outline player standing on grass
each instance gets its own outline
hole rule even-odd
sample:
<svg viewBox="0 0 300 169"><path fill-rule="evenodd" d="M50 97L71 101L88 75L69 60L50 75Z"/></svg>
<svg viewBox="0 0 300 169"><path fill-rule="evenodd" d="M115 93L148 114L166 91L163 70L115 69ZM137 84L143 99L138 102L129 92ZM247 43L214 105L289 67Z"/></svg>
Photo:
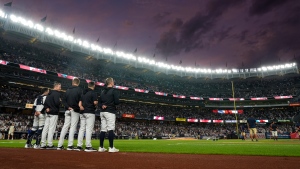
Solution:
<svg viewBox="0 0 300 169"><path fill-rule="evenodd" d="M11 123L9 127L8 138L9 141L11 135L11 140L13 140L14 133L15 129L14 123Z"/></svg>
<svg viewBox="0 0 300 169"><path fill-rule="evenodd" d="M42 133L41 145L41 149L56 149L53 144L53 136L56 129L58 119L59 109L61 102L60 95L59 91L61 90L61 84L57 82L54 82L54 86L53 90L51 90L45 101L44 106L46 113L45 124ZM47 142L48 146L46 146L46 135L47 137Z"/></svg>
<svg viewBox="0 0 300 169"><path fill-rule="evenodd" d="M98 99L97 94L98 93L94 92L95 87L95 83L93 82L89 82L88 85L88 89L84 91L79 103L80 110L80 127L78 137L78 141L77 148L73 149L75 150L80 151L82 150L83 142L84 132L86 132L86 137L85 135L86 141L86 146L85 151L87 152L91 152L98 151L92 147L91 140L93 130L95 122L95 113L96 107L98 104Z"/></svg>
<svg viewBox="0 0 300 169"><path fill-rule="evenodd" d="M245 140L246 138L245 129L246 131L245 125L244 124L240 124L240 133L241 131L242 140Z"/></svg>
<svg viewBox="0 0 300 169"><path fill-rule="evenodd" d="M35 136L36 138L36 143L34 146L35 149L39 149L40 147L41 135L45 122L45 114L44 105L46 98L49 93L49 89L47 88L42 88L42 95L40 95L35 99L33 107L34 118L33 125L32 129L27 138L27 142L26 143L25 148L31 148L32 146L31 142L33 137Z"/></svg>
<svg viewBox="0 0 300 169"><path fill-rule="evenodd" d="M99 105L101 109L100 117L101 119L101 123L100 142L100 146L98 151L101 152L105 152L106 150L103 145L106 132L108 132L109 145L109 149L108 152L119 152L119 150L115 148L113 143L114 137L115 123L116 117L115 112L116 114L116 107L119 103L119 94L118 92L114 90L113 85L114 87L114 82L113 78L108 78L105 80L106 88L102 92L100 98Z"/></svg>
<svg viewBox="0 0 300 169"><path fill-rule="evenodd" d="M57 150L62 150L64 149L63 145L65 136L69 128L69 130L68 145L67 150L71 150L75 149L73 147L74 135L77 128L77 126L79 119L79 113L80 109L78 103L79 105L80 98L82 94L82 89L79 87L80 81L77 77L72 80L72 87L68 88L63 98L63 104L66 110L65 113L65 118L63 127L61 131L60 137Z"/></svg>
<svg viewBox="0 0 300 169"><path fill-rule="evenodd" d="M248 129L250 132L250 137L253 142L254 137L256 140L257 141L258 141L257 134L256 124L256 120L253 116L252 114L247 120L247 123Z"/></svg>
<svg viewBox="0 0 300 169"><path fill-rule="evenodd" d="M278 141L278 135L277 128L278 128L274 121L273 121L270 126L270 131L271 129L273 139Z"/></svg>

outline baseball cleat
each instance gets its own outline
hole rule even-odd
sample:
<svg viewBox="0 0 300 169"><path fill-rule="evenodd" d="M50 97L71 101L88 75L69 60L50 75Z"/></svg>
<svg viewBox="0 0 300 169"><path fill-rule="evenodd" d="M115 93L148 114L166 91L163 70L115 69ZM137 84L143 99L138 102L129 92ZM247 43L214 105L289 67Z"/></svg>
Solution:
<svg viewBox="0 0 300 169"><path fill-rule="evenodd" d="M57 146L57 150L64 150L64 147L62 146L58 147Z"/></svg>
<svg viewBox="0 0 300 169"><path fill-rule="evenodd" d="M40 147L42 146L38 145L35 144L33 148L36 149L40 149Z"/></svg>
<svg viewBox="0 0 300 169"><path fill-rule="evenodd" d="M108 152L111 153L119 152L119 149L114 148L116 147L110 148L110 146Z"/></svg>
<svg viewBox="0 0 300 169"><path fill-rule="evenodd" d="M69 146L68 145L67 150L74 150L74 147L73 146Z"/></svg>
<svg viewBox="0 0 300 169"><path fill-rule="evenodd" d="M58 148L56 147L52 145L53 146L49 146L45 149L50 150L54 150Z"/></svg>
<svg viewBox="0 0 300 169"><path fill-rule="evenodd" d="M84 151L87 152L93 152L98 151L92 147L86 147Z"/></svg>
<svg viewBox="0 0 300 169"><path fill-rule="evenodd" d="M46 146L41 146L40 149L46 149L48 147Z"/></svg>
<svg viewBox="0 0 300 169"><path fill-rule="evenodd" d="M75 151L82 151L84 149L82 147L78 146L73 149Z"/></svg>
<svg viewBox="0 0 300 169"><path fill-rule="evenodd" d="M25 144L25 148L32 148L32 145L30 144Z"/></svg>
<svg viewBox="0 0 300 169"><path fill-rule="evenodd" d="M106 152L107 150L107 149L99 147L98 152Z"/></svg>

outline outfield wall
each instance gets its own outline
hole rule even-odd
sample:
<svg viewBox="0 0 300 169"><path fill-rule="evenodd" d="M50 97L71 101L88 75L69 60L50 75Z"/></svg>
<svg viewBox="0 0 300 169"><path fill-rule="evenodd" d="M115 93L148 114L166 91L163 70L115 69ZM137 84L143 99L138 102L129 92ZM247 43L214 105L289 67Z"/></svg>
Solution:
<svg viewBox="0 0 300 169"><path fill-rule="evenodd" d="M265 133L257 133L257 137L260 139L265 139L266 138ZM246 138L250 138L250 133L246 133Z"/></svg>
<svg viewBox="0 0 300 169"><path fill-rule="evenodd" d="M278 133L278 139L291 139L291 138L290 134L287 133L281 134ZM270 133L266 133L266 139L271 139L272 138L272 134Z"/></svg>
<svg viewBox="0 0 300 169"><path fill-rule="evenodd" d="M295 133L291 133L290 136L291 139L299 139L300 136L299 135L296 131Z"/></svg>

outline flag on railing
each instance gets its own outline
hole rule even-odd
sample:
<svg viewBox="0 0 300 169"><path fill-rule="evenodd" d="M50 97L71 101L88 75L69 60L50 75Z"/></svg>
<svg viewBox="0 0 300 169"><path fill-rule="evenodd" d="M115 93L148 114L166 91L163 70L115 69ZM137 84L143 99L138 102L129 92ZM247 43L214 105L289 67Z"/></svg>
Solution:
<svg viewBox="0 0 300 169"><path fill-rule="evenodd" d="M11 7L12 6L12 2L11 2L4 4L4 6Z"/></svg>
<svg viewBox="0 0 300 169"><path fill-rule="evenodd" d="M47 18L47 15L41 19L41 22L45 22Z"/></svg>

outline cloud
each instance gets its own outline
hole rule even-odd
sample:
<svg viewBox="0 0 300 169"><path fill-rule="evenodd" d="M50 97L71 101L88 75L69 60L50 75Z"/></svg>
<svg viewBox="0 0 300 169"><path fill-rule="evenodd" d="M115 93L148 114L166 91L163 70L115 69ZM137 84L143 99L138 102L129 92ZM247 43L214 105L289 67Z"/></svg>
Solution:
<svg viewBox="0 0 300 169"><path fill-rule="evenodd" d="M167 19L168 17L168 15L169 17L171 13L169 12L160 12L162 13L158 13L154 16L153 17L153 21L156 26L163 27L169 24L170 24L171 21Z"/></svg>
<svg viewBox="0 0 300 169"><path fill-rule="evenodd" d="M251 16L258 15L262 15L267 13L271 11L277 7L282 6L282 4L289 2L288 0L252 0L252 5L250 6L249 13Z"/></svg>
<svg viewBox="0 0 300 169"><path fill-rule="evenodd" d="M242 42L246 39L246 37L249 32L248 30L244 30L240 33L239 37L239 41Z"/></svg>
<svg viewBox="0 0 300 169"><path fill-rule="evenodd" d="M300 7L292 5L293 6L289 8L282 13L280 13L280 17L277 17L275 21L271 21L261 26L261 28L255 32L254 36L245 40L245 45L251 49L246 50L243 56L244 60L248 60L247 61L249 65L256 65L260 62L264 63L277 62L279 58L284 58L287 60L300 52L299 45L300 47L300 39L297 33L300 29ZM252 44L249 45L249 42L257 42ZM284 61L283 59L280 61Z"/></svg>
<svg viewBox="0 0 300 169"><path fill-rule="evenodd" d="M291 11L286 13L286 16L281 23L282 24L287 25L291 27L298 26L300 25L300 5L298 6L293 7L293 11L292 9Z"/></svg>
<svg viewBox="0 0 300 169"><path fill-rule="evenodd" d="M127 20L125 20L122 25L126 27L130 27L134 25L133 21Z"/></svg>
<svg viewBox="0 0 300 169"><path fill-rule="evenodd" d="M183 24L183 23L182 19L178 18L176 18L171 24L171 29L173 30L177 30L181 28Z"/></svg>
<svg viewBox="0 0 300 169"><path fill-rule="evenodd" d="M211 41L213 41L217 40L217 42L220 42L229 37L229 34L233 29L232 25L231 27L225 28L227 29L223 29L220 31L215 31L211 37L210 36Z"/></svg>
<svg viewBox="0 0 300 169"><path fill-rule="evenodd" d="M165 19L165 18L171 14L170 12L161 12L163 13L158 13L154 16L153 17L154 21L159 22L160 22Z"/></svg>
<svg viewBox="0 0 300 169"><path fill-rule="evenodd" d="M169 30L162 33L159 40L156 44L158 52L165 56L169 56L176 55L182 52L189 52L195 49L202 49L204 46L203 39L203 35L213 30L218 18L225 12L230 8L243 3L243 1L237 0L229 0L225 3L221 3L216 0L214 0L209 2L206 6L206 13L200 11L196 13L193 17L184 22L182 20L178 19L173 20L169 25ZM227 35L223 34L219 38L219 40L223 40Z"/></svg>
<svg viewBox="0 0 300 169"><path fill-rule="evenodd" d="M156 47L158 52L159 53L164 56L167 57L180 53L181 49L180 45L177 40L176 37L176 31L171 30L169 31L164 33L160 35L160 39L159 42L156 43Z"/></svg>
<svg viewBox="0 0 300 169"><path fill-rule="evenodd" d="M141 5L149 5L153 3L151 0L135 0L135 3Z"/></svg>

